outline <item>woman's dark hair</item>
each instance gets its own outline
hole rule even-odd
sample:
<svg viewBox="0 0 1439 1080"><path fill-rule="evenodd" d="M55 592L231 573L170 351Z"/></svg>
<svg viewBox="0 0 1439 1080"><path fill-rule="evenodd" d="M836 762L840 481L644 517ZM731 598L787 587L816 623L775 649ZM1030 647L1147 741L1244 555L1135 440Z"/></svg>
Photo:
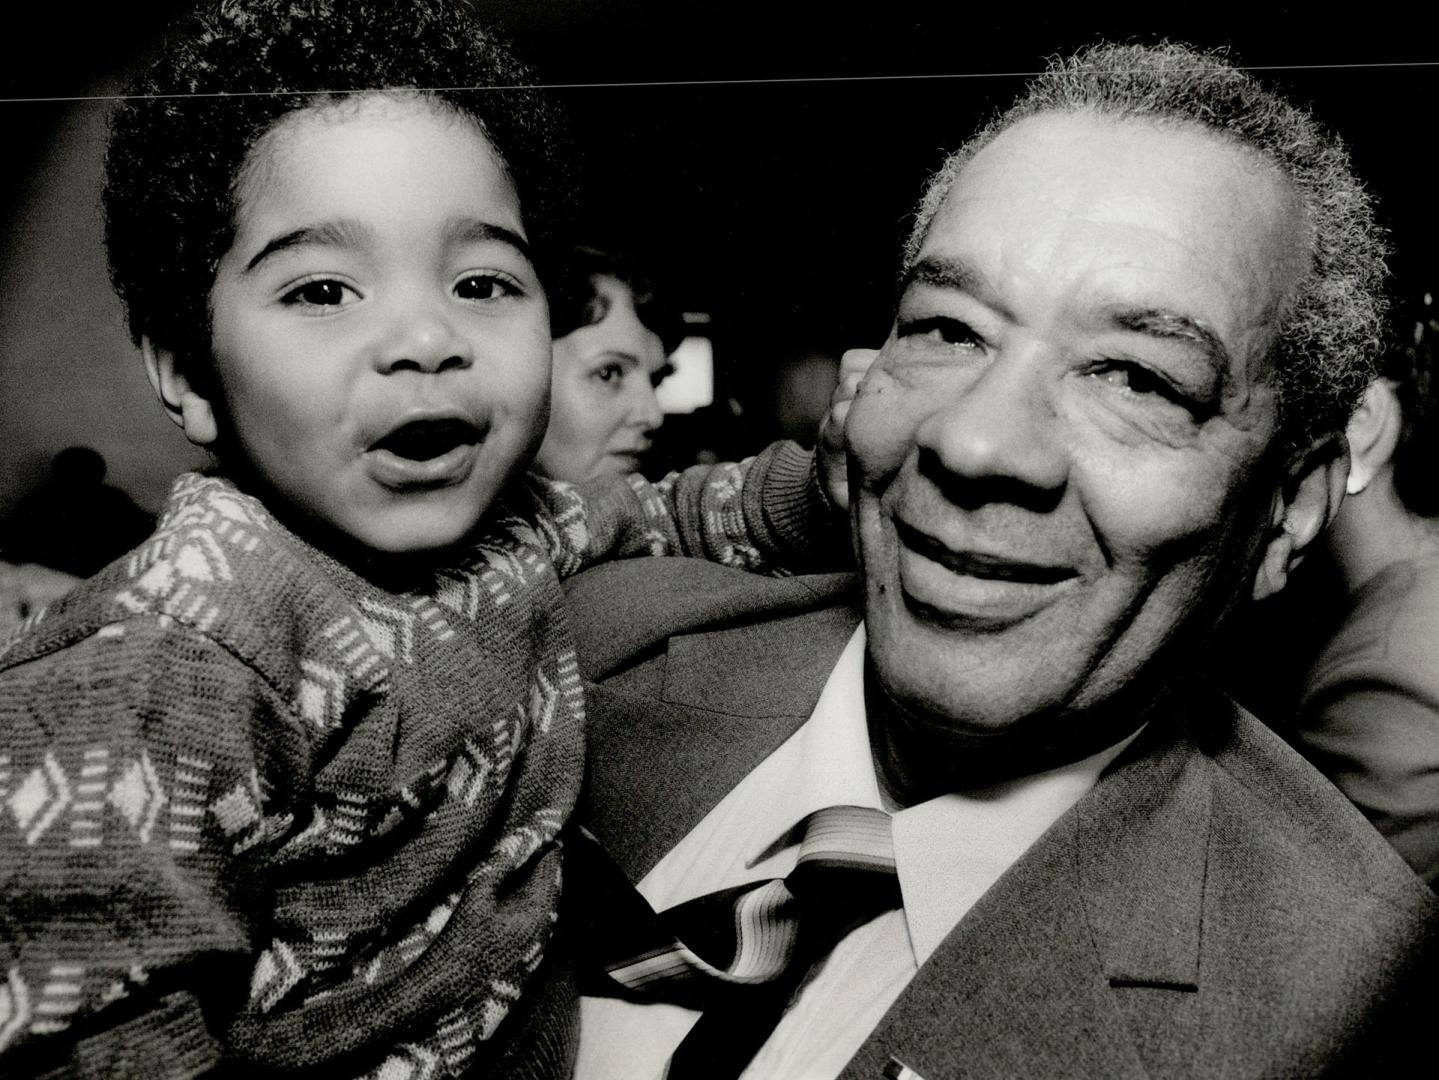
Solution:
<svg viewBox="0 0 1439 1080"><path fill-rule="evenodd" d="M210 338L209 298L218 262L234 240L238 178L254 144L284 115L366 90L415 89L477 122L506 165L521 199L523 217L532 247L544 247L565 199L555 112L522 64L481 27L460 0L214 0L174 27L153 62L135 78L112 118L103 199L111 275L136 341L144 334L185 358L207 358Z"/></svg>
<svg viewBox="0 0 1439 1080"><path fill-rule="evenodd" d="M643 326L660 338L666 356L673 352L686 335L681 311L669 304L655 288L652 278L627 256L613 251L587 246L574 246L558 257L547 280L549 296L552 338L559 339L583 327L598 324L608 314L608 303L597 291L596 279L607 278L617 280L631 290L637 316Z"/></svg>
<svg viewBox="0 0 1439 1080"><path fill-rule="evenodd" d="M1436 478L1436 464L1439 460L1439 386L1436 381L1436 341L1439 336L1439 314L1433 306L1433 294L1426 294L1423 301L1402 320L1397 342L1385 357L1382 374L1393 381L1402 416L1402 427L1392 460L1396 493L1408 511L1425 517L1439 517L1439 482Z"/></svg>

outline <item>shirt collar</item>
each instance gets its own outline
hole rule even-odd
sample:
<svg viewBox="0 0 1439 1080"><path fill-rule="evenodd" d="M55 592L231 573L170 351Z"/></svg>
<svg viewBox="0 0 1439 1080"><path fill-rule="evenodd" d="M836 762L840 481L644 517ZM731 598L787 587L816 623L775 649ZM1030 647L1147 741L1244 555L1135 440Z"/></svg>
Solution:
<svg viewBox="0 0 1439 1080"><path fill-rule="evenodd" d="M923 964L962 916L1035 841L1093 786L1101 773L1137 735L1137 731L1116 744L1079 761L980 790L947 794L893 813L896 866L904 901L904 911L917 963ZM810 814L829 805L882 806L868 732L864 692L866 633L862 623L851 637L822 692L810 719L772 759L780 798L774 809L775 847L794 841L793 829Z"/></svg>
<svg viewBox="0 0 1439 1080"><path fill-rule="evenodd" d="M776 795L770 809L774 843L781 845L807 816L828 806L847 805L882 808L881 798L871 756L864 703L864 662L866 638L863 623L853 633L823 689L809 720L760 767L771 773L767 779Z"/></svg>

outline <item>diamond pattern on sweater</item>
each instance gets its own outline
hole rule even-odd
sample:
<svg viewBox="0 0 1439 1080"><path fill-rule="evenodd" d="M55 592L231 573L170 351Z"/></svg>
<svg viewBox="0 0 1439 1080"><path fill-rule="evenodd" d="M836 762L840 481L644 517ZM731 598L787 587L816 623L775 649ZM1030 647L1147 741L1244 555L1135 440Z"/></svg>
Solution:
<svg viewBox="0 0 1439 1080"><path fill-rule="evenodd" d="M303 717L320 729L332 729L338 726L346 701L346 680L344 674L332 665L308 658L301 658L300 665L302 674L296 694L297 709Z"/></svg>
<svg viewBox="0 0 1439 1080"><path fill-rule="evenodd" d="M361 621L371 642L379 652L388 659L397 659L408 666L414 662L415 629L416 619L412 612L368 599L361 599L359 605L364 614Z"/></svg>
<svg viewBox="0 0 1439 1080"><path fill-rule="evenodd" d="M481 747L471 739L466 739L464 749L455 759L446 780L447 789L451 797L461 801L468 808L473 808L479 799L494 768L491 756Z"/></svg>
<svg viewBox="0 0 1439 1080"><path fill-rule="evenodd" d="M257 797L252 797L251 791L243 782L238 784L211 803L210 810L227 836L231 836L256 824L261 818Z"/></svg>
<svg viewBox="0 0 1439 1080"><path fill-rule="evenodd" d="M8 801L18 828L24 833L27 844L35 844L71 803L73 798L69 778L53 754L47 751L41 764L32 769L9 797Z"/></svg>
<svg viewBox="0 0 1439 1080"><path fill-rule="evenodd" d="M130 759L122 767L107 796L108 800L138 834L141 843L148 843L162 808L168 799L147 751L142 751L139 759Z"/></svg>

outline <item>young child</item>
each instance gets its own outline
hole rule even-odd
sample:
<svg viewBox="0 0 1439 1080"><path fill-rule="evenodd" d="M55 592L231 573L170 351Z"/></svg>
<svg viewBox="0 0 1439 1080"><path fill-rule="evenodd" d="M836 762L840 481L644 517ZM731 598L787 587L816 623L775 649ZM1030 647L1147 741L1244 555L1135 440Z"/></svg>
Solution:
<svg viewBox="0 0 1439 1080"><path fill-rule="evenodd" d="M809 455L781 445L747 464L583 491L522 477L545 427L551 348L545 298L532 261L554 172L544 107L521 68L453 6L305 0L229 0L167 47L114 119L105 193L111 268L159 400L190 440L214 450L219 472L178 479L156 534L30 625L0 658L0 1073L181 1077L211 1070L332 1076L563 1075L568 1071L574 1013L549 943L561 868L556 834L572 808L582 769L582 696L558 581L599 556L693 552L754 569L804 563L845 537L827 522Z"/></svg>

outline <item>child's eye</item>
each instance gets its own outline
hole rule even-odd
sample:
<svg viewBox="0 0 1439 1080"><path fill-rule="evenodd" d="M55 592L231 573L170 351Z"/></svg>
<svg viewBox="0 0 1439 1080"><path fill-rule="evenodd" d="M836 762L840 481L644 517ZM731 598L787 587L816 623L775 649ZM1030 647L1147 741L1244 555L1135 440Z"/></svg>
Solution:
<svg viewBox="0 0 1439 1080"><path fill-rule="evenodd" d="M358 300L359 296L352 287L333 279L314 279L300 284L286 293L281 298L281 302L288 305L316 307L338 307Z"/></svg>
<svg viewBox="0 0 1439 1080"><path fill-rule="evenodd" d="M487 301L522 295L523 291L518 282L508 276L492 272L466 274L455 285L455 294L463 300Z"/></svg>

